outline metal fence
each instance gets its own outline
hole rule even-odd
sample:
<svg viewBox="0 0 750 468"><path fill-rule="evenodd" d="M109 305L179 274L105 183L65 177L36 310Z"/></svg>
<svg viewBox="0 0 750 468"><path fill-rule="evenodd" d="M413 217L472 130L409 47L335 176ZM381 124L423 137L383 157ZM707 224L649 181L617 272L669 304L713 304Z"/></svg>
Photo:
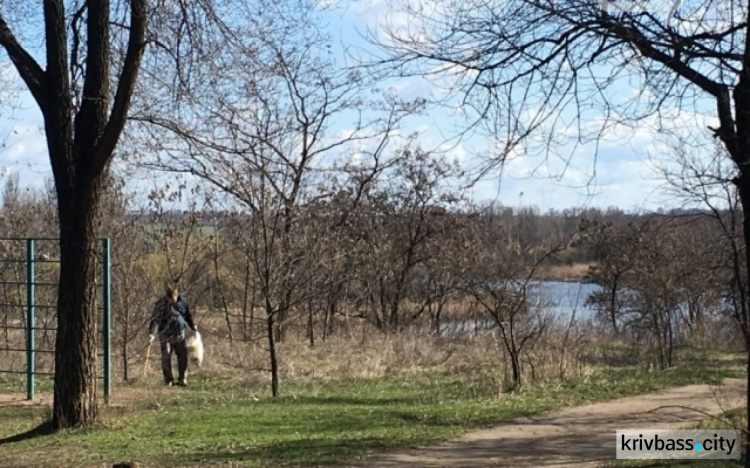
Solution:
<svg viewBox="0 0 750 468"><path fill-rule="evenodd" d="M54 339L56 331L56 309L59 272L59 240L51 238L0 238L0 374L20 374L25 376L27 398L31 400L35 392L37 376L54 376ZM101 288L97 297L97 309L102 313L99 332L101 374L97 376L103 380L104 397L107 401L111 393L111 248L110 238L101 239L100 267L96 278Z"/></svg>

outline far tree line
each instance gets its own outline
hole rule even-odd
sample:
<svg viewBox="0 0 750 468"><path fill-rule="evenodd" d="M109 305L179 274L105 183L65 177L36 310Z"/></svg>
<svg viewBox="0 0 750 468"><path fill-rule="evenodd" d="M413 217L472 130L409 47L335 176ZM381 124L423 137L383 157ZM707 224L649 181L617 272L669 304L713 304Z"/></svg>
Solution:
<svg viewBox="0 0 750 468"><path fill-rule="evenodd" d="M447 184L454 175L445 159L419 151L403 151L388 170L364 183L356 170L346 179L330 180L324 196L310 196L304 189L293 207L267 193L259 211L219 208L226 200L215 193L190 191L190 201L179 202L188 186L152 193L144 202L117 179L108 180L99 221L101 231L113 239L113 296L117 366L125 380L132 376L151 306L166 282L177 283L198 311L197 316L218 330L216 339L255 342L268 350L273 394L279 394L278 345L291 335L314 346L334 335L346 335L365 327L389 334L428 334L451 337L458 323L473 323L469 333L495 332L506 353L515 384L522 383L525 357L543 335L572 319L553 315L531 292L539 280L571 280L595 283L600 287L578 305L594 311L594 315L580 313L572 320L634 345L646 345L660 369L671 367L678 345L741 342L746 334L744 272L739 213L730 202L723 209L633 213L617 208L589 208L542 211L534 207L508 207L497 204L473 205ZM9 177L3 189L0 236L53 236L57 228L53 190L33 191L22 188L17 177ZM22 319L16 309L0 309L2 324ZM21 244L0 244L1 255L20 255ZM2 276L22 274L23 265L4 264ZM5 289L3 303L21 300L23 292ZM570 278L551 272L570 270L579 272Z"/></svg>

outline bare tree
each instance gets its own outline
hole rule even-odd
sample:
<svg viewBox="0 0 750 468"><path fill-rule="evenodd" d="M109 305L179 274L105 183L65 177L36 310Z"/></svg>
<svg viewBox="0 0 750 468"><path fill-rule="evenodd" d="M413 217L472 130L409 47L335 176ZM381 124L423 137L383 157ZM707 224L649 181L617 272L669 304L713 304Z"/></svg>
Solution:
<svg viewBox="0 0 750 468"><path fill-rule="evenodd" d="M714 245L714 250L722 254L711 256L708 267L720 271L711 273L718 274L719 292L725 297L730 315L736 322L746 342L750 342L750 314L748 310L748 289L745 247L742 229L743 223L743 215L738 191L731 179L734 173L731 161L727 158L724 148L717 144L710 157L698 152L682 142L676 141L668 149L666 156L656 161L659 172L676 198L689 207L700 210L702 217L707 218L708 230L702 236L705 244Z"/></svg>
<svg viewBox="0 0 750 468"><path fill-rule="evenodd" d="M53 407L53 428L91 424L97 417L96 366L96 309L93 304L97 230L94 221L105 178L110 169L115 149L123 138L131 108L137 113L162 105L162 111L185 90L186 84L202 78L193 64L213 48L220 48L230 31L223 20L231 17L238 2L223 0L192 2L161 0L103 0L94 2L82 0L50 0L33 8L16 2L0 2L0 43L40 109L43 117L48 150L54 178L60 230L61 262L58 326L56 345L55 396ZM44 44L35 47L40 28ZM156 90L161 93L155 98L145 90ZM133 151L116 156L122 161L127 154L139 154ZM37 57L44 57L46 65L39 65ZM28 27L39 23L43 28Z"/></svg>
<svg viewBox="0 0 750 468"><path fill-rule="evenodd" d="M548 328L550 319L538 305L533 304L531 290L534 284L536 270L544 261L555 253L559 248L541 249L536 246L532 249L523 249L519 241L510 229L483 223L478 223L475 228L477 242L473 244L469 256L473 266L466 270L462 288L475 300L483 315L487 316L499 333L502 344L511 366L511 388L517 388L525 382L522 361L523 353L527 352Z"/></svg>
<svg viewBox="0 0 750 468"><path fill-rule="evenodd" d="M612 330L616 335L620 332L619 321L624 304L622 297L625 293L628 276L634 271L636 254L640 247L637 241L637 231L633 224L615 226L611 224L603 225L596 220L583 220L581 228L590 250L594 264L590 266L587 276L589 280L601 286L601 290L594 293L587 299L587 303L595 308L611 324Z"/></svg>
<svg viewBox="0 0 750 468"><path fill-rule="evenodd" d="M674 349L680 345L694 344L705 335L715 318L726 319L725 297L730 297L730 282L726 263L728 248L719 227L707 212L696 211L687 213L644 216L621 225L603 225L591 224L586 231L586 241L592 244L593 262L589 279L604 288L589 295L588 300L599 312L604 320L616 325L619 337L631 339L637 347L648 346L653 350L654 361L662 370L673 365Z"/></svg>
<svg viewBox="0 0 750 468"><path fill-rule="evenodd" d="M327 39L314 26L314 8L304 3L292 3L295 15L287 18L279 8L271 6L266 19L256 17L251 11L238 10L239 26L234 29L224 51L200 64L208 83L185 92L177 102L177 110L171 114L145 107L134 119L141 123L142 134L133 137L145 139L158 153L158 159L147 162L151 167L184 174L207 183L213 188L215 206L234 214L235 224L246 231L241 237L266 319L272 393L277 396L279 383L276 343L284 339L284 332L302 298L305 284L321 271L315 267L320 237L311 236L307 229L311 214L307 207L334 195L329 185L331 174L343 174L353 154L358 154L362 173L372 178L388 165L382 158L398 124L404 117L419 109L418 105L400 102L387 96L370 99L364 97L368 87L360 74L339 66L326 52ZM334 130L333 126L343 120L347 127Z"/></svg>
<svg viewBox="0 0 750 468"><path fill-rule="evenodd" d="M439 337L443 331L442 327L444 315L451 308L449 302L458 303L463 295L461 288L462 282L471 266L472 259L466 253L473 241L473 235L472 224L474 220L471 215L459 211L449 213L434 220L438 233L428 240L427 250L431 253L417 273L414 288L414 301L421 308L416 311L421 314L422 310L426 311L430 321L430 330Z"/></svg>
<svg viewBox="0 0 750 468"><path fill-rule="evenodd" d="M569 159L581 142L597 140L616 124L635 124L651 117L658 122L672 110L702 112L712 107L717 124L709 129L722 144L734 166L733 183L737 186L743 210L743 234L746 245L750 244L750 95L750 39L748 17L750 6L747 1L701 0L666 3L587 0L556 1L552 0L472 0L464 2L448 2L429 8L408 8L413 20L405 31L393 28L382 42L389 54L380 64L399 74L449 74L452 86L507 146L490 164L501 163L507 151L521 142L528 148L541 141L540 151ZM638 92L626 97L615 91L634 81ZM750 248L744 254L750 258Z"/></svg>
<svg viewBox="0 0 750 468"><path fill-rule="evenodd" d="M97 418L96 355L95 259L96 239L94 219L105 174L124 126L145 46L148 9L146 0L114 3L109 1L93 2L50 0L43 4L44 54L47 66L40 65L32 52L21 44L11 29L24 28L21 24L11 25L8 20L24 15L28 10L16 3L2 5L0 12L0 42L42 112L50 160L55 181L60 229L61 261L54 382L53 427L60 428L92 424ZM121 46L123 54L119 55L112 50ZM112 81L113 70L118 78Z"/></svg>
<svg viewBox="0 0 750 468"><path fill-rule="evenodd" d="M461 199L451 191L449 184L459 182L460 170L445 158L416 148L405 150L395 166L369 195L366 208L357 213L358 217L359 241L366 245L361 288L370 295L369 304L372 312L366 315L381 331L390 332L401 331L424 313L433 300L428 296L427 301L414 309L403 307L406 300L415 298L415 280L421 270L427 268L426 263L437 255L433 245L444 240L448 237L451 214L449 210L456 207Z"/></svg>

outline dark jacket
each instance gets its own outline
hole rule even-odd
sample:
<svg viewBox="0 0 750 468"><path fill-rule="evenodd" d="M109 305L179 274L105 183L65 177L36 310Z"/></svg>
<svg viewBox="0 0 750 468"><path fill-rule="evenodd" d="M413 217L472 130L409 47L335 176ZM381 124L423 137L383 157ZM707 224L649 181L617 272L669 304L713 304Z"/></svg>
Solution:
<svg viewBox="0 0 750 468"><path fill-rule="evenodd" d="M170 305L165 297L155 303L149 324L149 334L154 335L159 334L161 341L166 342L180 341L184 339L185 325L189 326L191 329L195 329L194 320L187 301L181 296L179 296L176 303ZM173 322L175 318L178 318L177 330L170 326Z"/></svg>

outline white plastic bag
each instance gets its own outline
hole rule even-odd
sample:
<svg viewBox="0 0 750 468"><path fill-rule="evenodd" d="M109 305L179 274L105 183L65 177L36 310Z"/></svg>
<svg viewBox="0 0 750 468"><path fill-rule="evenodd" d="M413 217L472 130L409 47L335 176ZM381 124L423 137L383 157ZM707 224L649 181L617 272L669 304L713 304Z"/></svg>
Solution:
<svg viewBox="0 0 750 468"><path fill-rule="evenodd" d="M200 368L202 365L204 354L204 349L201 334L198 332L188 328L186 335L185 341L189 359Z"/></svg>

